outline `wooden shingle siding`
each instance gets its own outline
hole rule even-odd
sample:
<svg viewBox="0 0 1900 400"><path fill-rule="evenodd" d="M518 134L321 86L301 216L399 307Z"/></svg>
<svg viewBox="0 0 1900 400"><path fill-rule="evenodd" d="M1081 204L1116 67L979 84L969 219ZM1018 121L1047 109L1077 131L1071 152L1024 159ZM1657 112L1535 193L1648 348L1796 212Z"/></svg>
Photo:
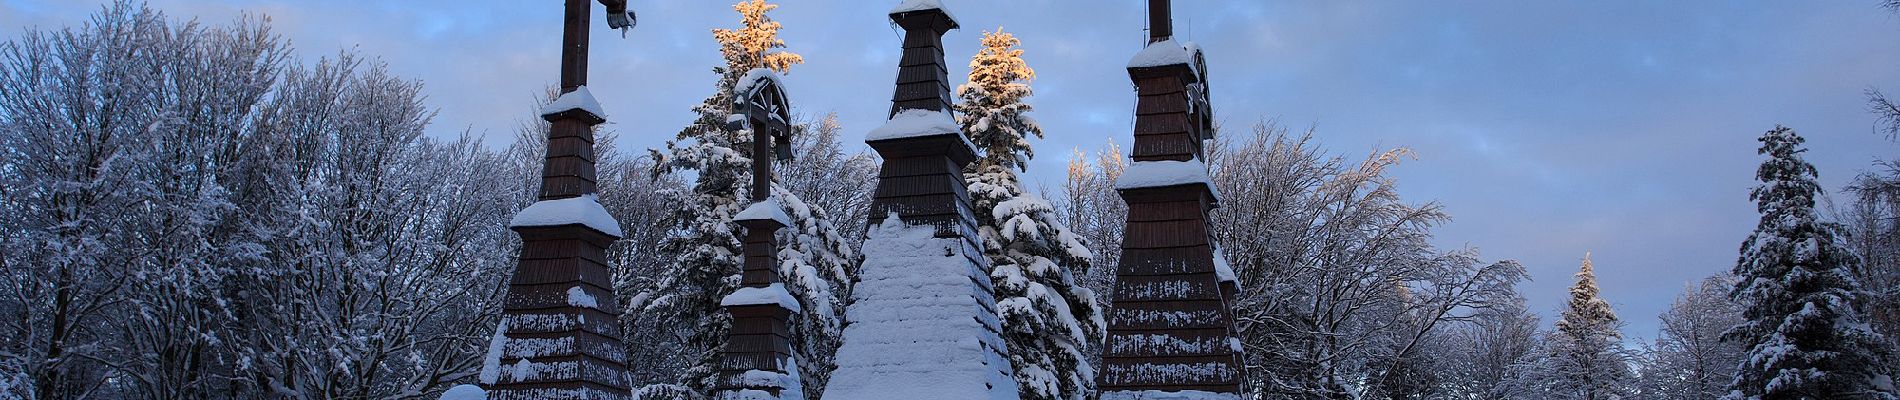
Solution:
<svg viewBox="0 0 1900 400"><path fill-rule="evenodd" d="M1214 248L1208 228L1208 212L1218 204L1211 188L1199 183L1120 190L1120 194L1128 206L1128 218L1113 293L1115 306L1107 315L1108 331L1098 383L1102 392L1155 390L1162 391L1194 390L1240 394L1241 370L1233 328L1232 293L1215 272ZM1202 143L1212 133L1206 122L1205 91L1189 89L1201 80L1197 69L1185 64L1129 68L1130 79L1136 85L1136 118L1130 157L1136 162L1163 161L1198 161L1204 157ZM1149 9L1164 14L1150 17L1167 22L1167 1L1152 0ZM1169 29L1154 29L1164 37L1151 38L1151 43L1163 41Z"/></svg>

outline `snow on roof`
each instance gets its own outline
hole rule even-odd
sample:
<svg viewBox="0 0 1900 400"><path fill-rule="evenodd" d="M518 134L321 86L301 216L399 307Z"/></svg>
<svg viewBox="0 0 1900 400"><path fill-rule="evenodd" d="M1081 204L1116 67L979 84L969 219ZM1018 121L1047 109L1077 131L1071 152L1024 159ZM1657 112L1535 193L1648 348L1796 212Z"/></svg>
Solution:
<svg viewBox="0 0 1900 400"><path fill-rule="evenodd" d="M545 117L575 109L581 109L603 119L607 116L602 107L586 86L580 86L576 90L562 94L551 103L543 107L541 115Z"/></svg>
<svg viewBox="0 0 1900 400"><path fill-rule="evenodd" d="M494 333L491 337L483 361L483 366L479 373L479 380L482 384L491 385L496 383L499 376L500 362L507 340L505 332L508 325L505 319L499 322Z"/></svg>
<svg viewBox="0 0 1900 400"><path fill-rule="evenodd" d="M886 123L867 134L867 141L873 141L902 138L954 134L961 136L961 128L954 120L949 113L924 109L904 109L891 117Z"/></svg>
<svg viewBox="0 0 1900 400"><path fill-rule="evenodd" d="M774 220L785 226L792 226L792 220L782 209L781 205L776 198L768 198L767 200L756 202L751 205L734 216L734 221L763 220Z"/></svg>
<svg viewBox="0 0 1900 400"><path fill-rule="evenodd" d="M1211 392L1195 390L1171 391L1149 390L1141 391L1111 391L1102 393L1100 399L1105 400L1239 400L1242 398L1236 394Z"/></svg>
<svg viewBox="0 0 1900 400"><path fill-rule="evenodd" d="M1120 190L1193 184L1203 184L1217 199L1220 194L1214 185L1203 162L1197 159L1185 161L1132 161L1116 181L1116 188Z"/></svg>
<svg viewBox="0 0 1900 400"><path fill-rule="evenodd" d="M579 197L563 199L538 201L516 215L509 224L510 228L553 226L580 224L617 238L624 236L619 224L598 202L596 194L587 194Z"/></svg>
<svg viewBox="0 0 1900 400"><path fill-rule="evenodd" d="M763 288L755 287L741 287L721 300L721 306L769 305L777 304L793 312L801 311L800 305L785 288L782 283L772 283L768 286Z"/></svg>
<svg viewBox="0 0 1900 400"><path fill-rule="evenodd" d="M1193 52L1198 49L1198 45L1191 43L1185 46L1173 40L1169 39L1151 44L1135 55L1127 64L1127 68L1135 68L1154 67L1182 64L1194 67Z"/></svg>
<svg viewBox="0 0 1900 400"><path fill-rule="evenodd" d="M996 334L1001 323L988 310L989 294L976 282L989 279L978 262L981 253L959 238L935 238L933 226L907 226L894 214L867 231L861 280L852 294L843 343L836 354L837 367L822 399L1017 400L1002 339Z"/></svg>
<svg viewBox="0 0 1900 400"><path fill-rule="evenodd" d="M940 0L905 0L897 6L892 9L889 14L930 10L934 9L942 12L951 19L952 24L956 24L956 18L942 4Z"/></svg>
<svg viewBox="0 0 1900 400"><path fill-rule="evenodd" d="M439 400L487 400L487 392L475 385L465 384L452 387L443 393Z"/></svg>
<svg viewBox="0 0 1900 400"><path fill-rule="evenodd" d="M1220 281L1227 282L1232 282L1238 287L1239 283L1237 275L1230 265L1224 254L1217 245L1212 248L1215 272Z"/></svg>
<svg viewBox="0 0 1900 400"><path fill-rule="evenodd" d="M742 103L750 92L756 89L760 82L772 82L780 87L781 92L788 91L780 75L768 68L755 68L750 70L736 82L732 92L734 93L733 100L734 104L738 104Z"/></svg>
<svg viewBox="0 0 1900 400"><path fill-rule="evenodd" d="M975 148L962 133L961 128L948 112L922 109L903 109L883 125L866 134L866 142L906 138L945 135L954 135L974 152Z"/></svg>
<svg viewBox="0 0 1900 400"><path fill-rule="evenodd" d="M570 306L599 309L599 302L594 296L588 293L580 286L572 286L566 292L567 297L566 300Z"/></svg>

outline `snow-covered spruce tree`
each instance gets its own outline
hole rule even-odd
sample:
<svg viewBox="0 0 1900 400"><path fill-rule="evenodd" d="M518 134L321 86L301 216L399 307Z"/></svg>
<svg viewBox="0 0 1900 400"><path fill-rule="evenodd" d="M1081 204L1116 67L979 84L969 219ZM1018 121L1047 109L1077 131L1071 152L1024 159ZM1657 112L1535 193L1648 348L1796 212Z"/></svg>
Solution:
<svg viewBox="0 0 1900 400"><path fill-rule="evenodd" d="M734 111L734 85L753 69L763 68L782 73L804 60L799 55L781 50L786 44L777 36L781 25L765 14L778 6L754 0L733 5L742 18L742 28L712 30L727 65L712 69L718 77L714 94L693 109L699 116L667 144L666 152L652 151L656 162L655 174L690 171L695 177L686 191L664 194L679 200L663 222L676 233L662 242L659 249L672 264L649 286L630 296L627 314L635 318L657 318L663 327L685 335L685 345L678 354L690 365L675 381L704 394L711 390L730 319L718 303L736 288L742 255L733 216L750 205L751 131L728 129L727 119ZM803 305L801 315L792 322L792 338L806 390L812 394L822 390L830 372L832 355L840 340L843 298L850 292L847 272L856 258L823 209L816 209L776 184L772 192L794 223L780 232L780 274Z"/></svg>
<svg viewBox="0 0 1900 400"><path fill-rule="evenodd" d="M1739 280L1730 295L1744 306L1744 321L1723 336L1747 347L1747 354L1730 386L1726 399L1893 399L1891 378L1880 370L1881 361L1888 353L1883 338L1864 323L1856 306L1865 294L1850 272L1859 260L1845 249L1833 226L1817 220L1815 197L1820 191L1815 168L1801 157L1803 138L1791 129L1779 126L1761 135L1758 153L1767 156L1755 174L1760 183L1751 193L1761 215L1757 228L1742 245L1741 254L1733 272Z"/></svg>
<svg viewBox="0 0 1900 400"><path fill-rule="evenodd" d="M1727 393L1726 386L1743 358L1744 349L1737 343L1721 341L1721 333L1741 322L1741 307L1727 296L1736 279L1722 273L1685 286L1685 290L1660 317L1662 324L1660 335L1648 350L1642 368L1640 389L1643 398L1662 400L1694 400L1718 398Z"/></svg>
<svg viewBox="0 0 1900 400"><path fill-rule="evenodd" d="M1634 383L1627 352L1622 345L1618 319L1608 302L1600 297L1592 263L1587 253L1576 275L1576 282L1569 290L1570 296L1553 331L1548 334L1543 347L1532 357L1517 365L1507 383L1506 395L1515 398L1602 400L1630 397L1630 385Z"/></svg>
<svg viewBox="0 0 1900 400"><path fill-rule="evenodd" d="M1016 174L1033 154L1027 138L1041 135L1041 128L1025 114L1032 108L1022 101L1032 93L1026 82L1034 78L1034 72L1023 60L1018 38L1000 31L983 33L981 50L971 59L968 83L959 86L958 121L969 140L985 153L963 172L974 206L980 237L992 267L990 274L1019 393L1025 399L1080 399L1090 391L1095 380L1083 349L1101 340L1105 326L1093 292L1078 285L1070 270L1086 270L1093 255L1057 217L1055 210L1046 200L1024 191Z"/></svg>

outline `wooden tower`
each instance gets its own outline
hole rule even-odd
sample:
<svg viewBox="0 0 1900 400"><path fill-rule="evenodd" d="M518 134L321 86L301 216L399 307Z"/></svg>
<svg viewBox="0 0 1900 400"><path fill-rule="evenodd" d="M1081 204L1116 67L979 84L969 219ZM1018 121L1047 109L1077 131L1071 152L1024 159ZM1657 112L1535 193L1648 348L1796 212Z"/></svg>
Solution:
<svg viewBox="0 0 1900 400"><path fill-rule="evenodd" d="M1241 391L1240 346L1233 332L1234 275L1222 260L1207 228L1209 211L1218 206L1218 195L1204 162L1203 143L1214 134L1208 100L1205 66L1199 47L1172 40L1169 0L1149 0L1150 43L1126 67L1138 93L1131 163L1117 181L1117 188L1128 207L1128 217L1103 358L1104 365L1098 379L1104 400L1156 398L1237 399Z"/></svg>
<svg viewBox="0 0 1900 400"><path fill-rule="evenodd" d="M781 204L771 197L771 163L773 158L789 159L789 106L777 77L771 70L760 68L751 71L735 85L736 107L733 128L750 130L752 134L753 181L750 191L753 204L735 216L735 221L743 227L743 261L740 289L722 299L721 305L732 315L732 324L719 368L714 398L762 400L804 399L804 395L792 346L789 322L801 308L779 277L776 232L792 223Z"/></svg>
<svg viewBox="0 0 1900 400"><path fill-rule="evenodd" d="M619 311L604 257L605 249L622 235L619 225L596 200L596 174L593 126L605 122L604 113L586 87L590 0L565 0L560 82L563 95L543 109L542 117L551 123L539 201L519 213L509 225L524 240L518 266L509 283L502 318L485 360L481 383L490 387L490 399L626 399L629 395L624 353L617 322ZM624 0L600 0L607 8L611 27L624 29L631 24Z"/></svg>
<svg viewBox="0 0 1900 400"><path fill-rule="evenodd" d="M975 151L951 116L948 72L943 59L942 35L958 25L936 0L909 0L891 11L890 19L905 31L890 120L867 135L867 143L884 158L870 216L860 283L855 288L835 372L822 397L828 400L1016 400L1016 394L988 275L961 169L975 160Z"/></svg>

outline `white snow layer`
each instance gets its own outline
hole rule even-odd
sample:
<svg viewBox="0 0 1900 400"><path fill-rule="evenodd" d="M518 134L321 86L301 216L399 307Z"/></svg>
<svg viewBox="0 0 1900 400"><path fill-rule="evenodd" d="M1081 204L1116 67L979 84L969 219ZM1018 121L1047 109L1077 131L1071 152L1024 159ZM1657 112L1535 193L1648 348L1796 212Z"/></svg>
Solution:
<svg viewBox="0 0 1900 400"><path fill-rule="evenodd" d="M785 226L792 226L792 221L789 215L784 212L781 205L776 198L768 198L767 200L756 202L734 216L734 221L763 220L774 220Z"/></svg>
<svg viewBox="0 0 1900 400"><path fill-rule="evenodd" d="M1170 39L1150 44L1136 55L1127 63L1127 68L1135 68L1154 67L1183 64L1193 67L1193 51L1198 49L1198 45L1190 43L1185 46Z"/></svg>
<svg viewBox="0 0 1900 400"><path fill-rule="evenodd" d="M732 92L734 93L733 100L734 104L739 104L745 102L751 91L756 89L760 82L769 81L778 85L782 91L788 91L785 86L781 77L771 69L767 68L755 68L750 70L736 82Z"/></svg>
<svg viewBox="0 0 1900 400"><path fill-rule="evenodd" d="M545 117L574 109L581 109L603 119L607 116L602 107L586 86L580 86L574 91L565 93L543 108L541 115Z"/></svg>
<svg viewBox="0 0 1900 400"><path fill-rule="evenodd" d="M453 387L443 393L439 400L487 400L487 393L476 385L462 384Z"/></svg>
<svg viewBox="0 0 1900 400"><path fill-rule="evenodd" d="M483 365L479 373L479 381L483 384L492 385L498 381L500 370L500 362L507 339L505 333L508 321L504 320L498 324L495 332L492 337L483 360Z"/></svg>
<svg viewBox="0 0 1900 400"><path fill-rule="evenodd" d="M1212 181L1205 164L1197 158L1189 161L1132 161L1116 181L1116 188L1120 190L1193 184L1203 184L1218 199L1219 193Z"/></svg>
<svg viewBox="0 0 1900 400"><path fill-rule="evenodd" d="M795 298L787 291L782 283L772 283L768 286L763 288L753 287L742 287L722 299L721 306L765 305L777 304L793 312L801 312L801 307Z"/></svg>
<svg viewBox="0 0 1900 400"><path fill-rule="evenodd" d="M1239 282L1236 274L1219 246L1214 246L1212 249L1215 272L1220 281L1231 282L1238 288Z"/></svg>
<svg viewBox="0 0 1900 400"><path fill-rule="evenodd" d="M903 109L883 125L867 133L866 142L873 141L942 135L955 135L974 151L974 147L962 134L961 127L957 124L948 112L919 109Z"/></svg>
<svg viewBox="0 0 1900 400"><path fill-rule="evenodd" d="M947 8L944 8L940 0L906 0L892 9L888 14L895 14L907 12L922 11L934 9L941 11L951 20L954 25L956 18L951 14Z"/></svg>
<svg viewBox="0 0 1900 400"><path fill-rule="evenodd" d="M832 400L870 400L893 399L924 400L1016 400L1017 395L1001 338L996 333L1001 325L994 315L986 312L988 295L977 282L990 279L982 270L980 250L957 238L936 238L931 226L907 226L894 214L867 232L861 281L853 292L843 344L837 353L837 367L821 398Z"/></svg>
<svg viewBox="0 0 1900 400"><path fill-rule="evenodd" d="M1172 391L1145 390L1143 391L1112 391L1102 393L1100 400L1241 400L1237 394L1200 391L1196 390Z"/></svg>
<svg viewBox="0 0 1900 400"><path fill-rule="evenodd" d="M564 199L539 201L518 213L510 223L509 227L535 227L580 224L617 238L622 237L623 233L618 223L598 201L596 194L587 194L582 196Z"/></svg>
<svg viewBox="0 0 1900 400"><path fill-rule="evenodd" d="M597 299L592 295L588 293L580 286L574 286L566 291L567 298L566 301L570 306L600 309Z"/></svg>

